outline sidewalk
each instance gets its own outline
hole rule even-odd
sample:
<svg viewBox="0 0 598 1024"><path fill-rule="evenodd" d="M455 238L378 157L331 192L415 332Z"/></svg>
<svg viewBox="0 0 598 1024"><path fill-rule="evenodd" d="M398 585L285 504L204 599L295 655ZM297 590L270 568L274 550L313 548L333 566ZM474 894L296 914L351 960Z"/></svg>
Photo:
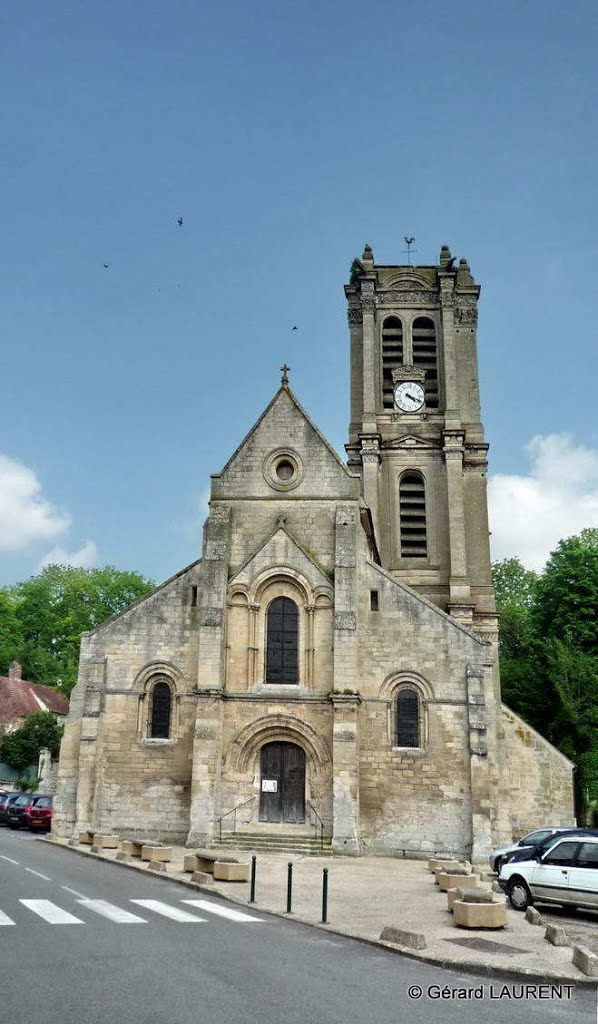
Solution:
<svg viewBox="0 0 598 1024"><path fill-rule="evenodd" d="M291 918L360 939L378 943L381 932L385 925L425 935L425 948L417 951L403 947L384 945L426 962L483 972L521 974L549 980L565 980L597 984L572 964L572 944L580 942L579 928L569 946L552 947L544 938L545 926L530 925L522 913L507 909L507 928L492 931L455 928L447 908L446 894L439 891L425 861L382 857L317 857L285 853L257 853L256 909L286 916L287 864L293 862L293 912ZM172 860L159 876L247 905L250 895L248 883L219 882L197 887L183 870L183 856L193 851L180 847L172 847ZM116 849L93 854L88 846L68 846L67 841L49 836L48 841L86 855L140 871L148 871L146 862L116 860ZM328 925L321 925L323 868L329 869ZM226 849L221 855L250 861L251 852ZM549 916L545 923L561 924L560 919ZM584 945L591 945L587 936L582 939ZM495 899L502 900L502 894L495 894ZM594 936L590 927L586 935Z"/></svg>

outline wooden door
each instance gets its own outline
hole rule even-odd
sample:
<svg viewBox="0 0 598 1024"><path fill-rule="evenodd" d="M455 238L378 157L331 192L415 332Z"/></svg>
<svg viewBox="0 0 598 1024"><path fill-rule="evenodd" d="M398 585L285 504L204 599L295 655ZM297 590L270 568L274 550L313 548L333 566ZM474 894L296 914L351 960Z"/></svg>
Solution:
<svg viewBox="0 0 598 1024"><path fill-rule="evenodd" d="M305 752L294 744L283 742L276 742L265 745L261 752L260 821L277 822L302 823L305 819Z"/></svg>

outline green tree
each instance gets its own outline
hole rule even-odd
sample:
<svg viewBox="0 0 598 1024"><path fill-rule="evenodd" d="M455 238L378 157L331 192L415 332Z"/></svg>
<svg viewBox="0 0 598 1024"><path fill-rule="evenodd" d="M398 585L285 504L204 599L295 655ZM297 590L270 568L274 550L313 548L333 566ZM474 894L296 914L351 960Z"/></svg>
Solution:
<svg viewBox="0 0 598 1024"><path fill-rule="evenodd" d="M590 654L598 655L598 530L586 529L578 536L560 541L555 551L551 554L542 577L538 580L533 611L534 624L538 634L546 638L561 639L572 647Z"/></svg>
<svg viewBox="0 0 598 1024"><path fill-rule="evenodd" d="M41 748L48 748L54 758L58 755L63 730L63 726L57 722L56 717L50 712L39 711L28 716L22 725L14 731L4 735L0 741L0 760L18 770L23 770L32 765L37 765Z"/></svg>
<svg viewBox="0 0 598 1024"><path fill-rule="evenodd" d="M0 663L0 672L6 672L10 660L16 656L23 666L23 676L35 682L56 686L68 695L76 681L81 633L93 628L126 608L153 589L154 583L135 572L124 572L112 567L85 569L53 565L45 568L42 573L5 591L11 607L14 626L13 641L8 637L0 651L5 657Z"/></svg>
<svg viewBox="0 0 598 1024"><path fill-rule="evenodd" d="M535 636L532 619L532 611L538 578L537 573L526 569L518 558L510 558L492 564L492 573L500 619L500 627L499 638L501 655L510 659L528 658Z"/></svg>

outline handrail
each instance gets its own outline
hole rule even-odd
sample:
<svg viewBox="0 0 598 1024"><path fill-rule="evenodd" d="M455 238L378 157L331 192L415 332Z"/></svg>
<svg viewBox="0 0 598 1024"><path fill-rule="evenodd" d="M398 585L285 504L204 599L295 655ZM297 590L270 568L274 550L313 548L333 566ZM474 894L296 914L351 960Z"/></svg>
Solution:
<svg viewBox="0 0 598 1024"><path fill-rule="evenodd" d="M306 804L317 820L310 823L317 831L319 826L320 834L320 841L321 851L323 851L324 845L324 822L316 809L309 799L306 799Z"/></svg>
<svg viewBox="0 0 598 1024"><path fill-rule="evenodd" d="M233 825L232 834L236 835L236 812L243 807L253 802L256 798L253 796L226 812L217 819L217 824L219 828L219 838L222 839L222 820L232 814L233 814Z"/></svg>

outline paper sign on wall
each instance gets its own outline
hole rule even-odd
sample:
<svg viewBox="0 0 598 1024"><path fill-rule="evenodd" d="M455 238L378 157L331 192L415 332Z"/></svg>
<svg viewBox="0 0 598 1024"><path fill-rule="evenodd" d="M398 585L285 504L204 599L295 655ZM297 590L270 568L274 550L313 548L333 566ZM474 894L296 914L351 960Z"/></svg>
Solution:
<svg viewBox="0 0 598 1024"><path fill-rule="evenodd" d="M276 793L278 786L278 780L272 780L262 779L262 792L267 792Z"/></svg>

